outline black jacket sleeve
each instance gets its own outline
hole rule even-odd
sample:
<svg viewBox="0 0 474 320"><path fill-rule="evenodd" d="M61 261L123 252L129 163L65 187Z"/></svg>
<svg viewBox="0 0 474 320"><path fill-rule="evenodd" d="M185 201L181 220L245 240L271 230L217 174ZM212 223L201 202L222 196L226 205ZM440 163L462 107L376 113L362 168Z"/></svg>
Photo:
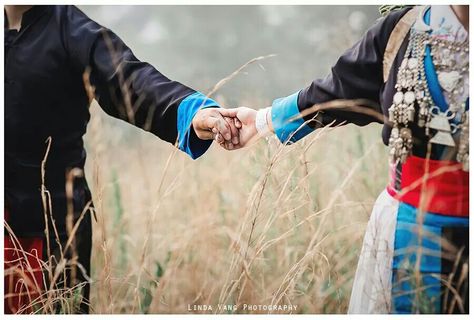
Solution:
<svg viewBox="0 0 474 320"><path fill-rule="evenodd" d="M332 124L337 125L344 123L353 123L357 125L364 125L374 122L382 122L383 117L380 105L380 96L383 85L383 58L388 39L397 22L406 12L408 8L390 14L384 18L380 18L364 35L360 40L340 57L332 68L330 74L324 78L314 80L310 85L299 92L298 99L298 108L300 112L319 104L323 104L317 121L310 122L309 125L316 126ZM353 104L344 102L324 105L325 102L341 99L359 100ZM304 120L309 120L313 118L315 113L305 115Z"/></svg>
<svg viewBox="0 0 474 320"><path fill-rule="evenodd" d="M156 135L162 139L174 144L178 134L177 121L178 107L185 98L195 93L195 91L180 83L170 80L158 71L151 65L136 58L130 48L114 33L110 30L101 26L89 18L77 8L73 6L67 6L65 12L64 42L73 64L78 68L90 71L90 84L95 87L95 97L105 112L114 117L119 118Z"/></svg>

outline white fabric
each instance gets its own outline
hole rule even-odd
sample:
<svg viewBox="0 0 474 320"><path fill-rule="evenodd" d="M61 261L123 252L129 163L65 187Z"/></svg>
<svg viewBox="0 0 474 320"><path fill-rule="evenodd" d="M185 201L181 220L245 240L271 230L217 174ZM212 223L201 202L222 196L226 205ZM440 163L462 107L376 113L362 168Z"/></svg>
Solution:
<svg viewBox="0 0 474 320"><path fill-rule="evenodd" d="M257 111L255 122L256 129L260 136L264 137L270 134L271 133L267 119L268 112L270 112L271 108L272 107L266 107L268 108L261 109Z"/></svg>
<svg viewBox="0 0 474 320"><path fill-rule="evenodd" d="M379 196L375 203L372 213L369 220L354 280L349 306L348 313L368 314L369 313L389 313L391 305L391 285L394 239L398 207L400 202L391 197L385 189Z"/></svg>
<svg viewBox="0 0 474 320"><path fill-rule="evenodd" d="M463 42L469 39L469 35L467 31L460 22L455 14L449 5L431 5L431 11L430 26L433 30L432 33L433 35L450 41Z"/></svg>

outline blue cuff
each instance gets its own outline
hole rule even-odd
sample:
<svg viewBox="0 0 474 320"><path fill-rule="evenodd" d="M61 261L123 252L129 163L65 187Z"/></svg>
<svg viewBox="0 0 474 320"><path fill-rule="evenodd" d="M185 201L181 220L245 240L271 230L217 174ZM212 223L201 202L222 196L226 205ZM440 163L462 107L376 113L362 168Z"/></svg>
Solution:
<svg viewBox="0 0 474 320"><path fill-rule="evenodd" d="M306 124L303 118L291 119L300 114L297 102L299 91L287 97L278 99L273 102L271 110L272 122L275 133L280 141L283 143L290 144L295 142L301 139L313 131L313 129Z"/></svg>
<svg viewBox="0 0 474 320"><path fill-rule="evenodd" d="M201 109L212 107L219 107L218 103L210 98L199 92L195 92L184 99L178 107L177 116L178 144L178 148L188 154L192 159L196 159L206 152L212 143L213 140L202 140L197 137L192 126L192 121L196 113Z"/></svg>

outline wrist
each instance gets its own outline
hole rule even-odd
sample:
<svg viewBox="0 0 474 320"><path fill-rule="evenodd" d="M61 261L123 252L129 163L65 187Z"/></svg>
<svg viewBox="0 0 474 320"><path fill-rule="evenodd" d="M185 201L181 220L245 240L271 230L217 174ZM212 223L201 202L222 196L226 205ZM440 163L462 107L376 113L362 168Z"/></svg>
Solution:
<svg viewBox="0 0 474 320"><path fill-rule="evenodd" d="M255 119L255 126L257 131L260 136L266 136L270 134L271 134L271 129L269 121L269 116L271 109L271 107L266 107L268 108L261 109L257 111Z"/></svg>
<svg viewBox="0 0 474 320"><path fill-rule="evenodd" d="M273 134L275 133L273 126L272 119L272 107L267 108L269 109L266 115L266 119L269 127L270 132Z"/></svg>

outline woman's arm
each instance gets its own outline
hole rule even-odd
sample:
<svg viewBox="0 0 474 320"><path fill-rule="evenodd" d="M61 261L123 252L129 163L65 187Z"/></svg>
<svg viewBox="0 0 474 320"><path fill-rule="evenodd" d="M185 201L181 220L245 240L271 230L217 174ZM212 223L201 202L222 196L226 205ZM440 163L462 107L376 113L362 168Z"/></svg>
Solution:
<svg viewBox="0 0 474 320"><path fill-rule="evenodd" d="M282 143L292 143L302 138L317 128L329 125L333 126L350 123L360 126L366 125L372 122L383 122L383 117L379 99L383 85L383 58L388 39L395 25L408 9L404 9L393 13L384 18L380 19L369 29L359 41L342 55L325 78L315 80L307 87L289 96L274 101L269 116L269 123Z"/></svg>
<svg viewBox="0 0 474 320"><path fill-rule="evenodd" d="M383 58L389 35L400 18L405 14L408 9L404 9L393 13L375 23L356 44L345 52L331 69L329 75L324 78L315 80L307 87L289 96L275 100L271 107L257 111L246 108L235 112L236 116L243 122L245 131L254 134L241 137L241 146L246 145L259 131L262 135L268 132L273 132L282 143L292 143L299 140L317 128L328 125L333 126L351 123L361 126L374 122L383 122L383 116L379 98L383 85ZM246 122L251 128L245 128Z"/></svg>

